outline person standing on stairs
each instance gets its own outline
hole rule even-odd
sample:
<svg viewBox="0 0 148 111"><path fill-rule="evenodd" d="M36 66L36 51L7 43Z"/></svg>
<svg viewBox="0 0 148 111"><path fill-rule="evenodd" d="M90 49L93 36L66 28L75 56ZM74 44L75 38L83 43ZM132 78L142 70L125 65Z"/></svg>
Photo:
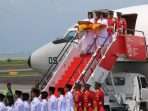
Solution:
<svg viewBox="0 0 148 111"><path fill-rule="evenodd" d="M81 26L85 26L84 30L83 28L80 30L83 30L79 32L82 33L83 31L83 34L80 40L80 43L81 55L89 54L93 53L93 49L94 45L93 44L95 43L94 39L95 41L96 34L94 30L92 30L92 27L89 27L93 24L90 22L85 22L87 23L83 22L85 23L79 25L80 27L78 28L81 28Z"/></svg>
<svg viewBox="0 0 148 111"><path fill-rule="evenodd" d="M97 23L102 25L102 26L101 30L98 30L97 34L97 38L96 43L97 47L101 47L105 42L108 37L107 27L108 27L107 17L106 13L100 12L100 17L97 22ZM106 44L107 44L107 43L106 42Z"/></svg>
<svg viewBox="0 0 148 111"><path fill-rule="evenodd" d="M55 95L54 96L55 90L55 88L53 87L49 87L49 94L50 96L48 100L48 111L57 111L57 106L58 102L57 104L57 99Z"/></svg>
<svg viewBox="0 0 148 111"><path fill-rule="evenodd" d="M74 111L74 104L73 99L73 95L71 91L72 87L72 85L68 84L66 84L66 90L65 88L66 92L65 96L66 100L66 110L64 111Z"/></svg>
<svg viewBox="0 0 148 111"><path fill-rule="evenodd" d="M90 91L90 85L89 84L85 84L84 90L83 93L83 111L93 111L93 93L94 92Z"/></svg>
<svg viewBox="0 0 148 111"><path fill-rule="evenodd" d="M107 30L109 39L109 44L112 40L112 37L114 33L115 25L115 19L113 18L114 14L113 11L109 11L107 20L108 24Z"/></svg>
<svg viewBox="0 0 148 111"><path fill-rule="evenodd" d="M74 107L75 111L83 111L83 103L82 99L83 101L81 89L81 84L77 83L75 83L74 92L73 93L74 99L75 109Z"/></svg>
<svg viewBox="0 0 148 111"><path fill-rule="evenodd" d="M88 21L93 23L94 22L93 13L94 12L88 12L88 18L83 20L84 21Z"/></svg>
<svg viewBox="0 0 148 111"><path fill-rule="evenodd" d="M117 12L117 17L115 25L116 32L118 32L118 34L126 34L127 28L127 20L126 22L125 18L122 17L122 13L121 12Z"/></svg>
<svg viewBox="0 0 148 111"><path fill-rule="evenodd" d="M58 96L59 94L58 101L58 107L57 111L65 111L66 107L66 100L64 94L64 88L58 88Z"/></svg>

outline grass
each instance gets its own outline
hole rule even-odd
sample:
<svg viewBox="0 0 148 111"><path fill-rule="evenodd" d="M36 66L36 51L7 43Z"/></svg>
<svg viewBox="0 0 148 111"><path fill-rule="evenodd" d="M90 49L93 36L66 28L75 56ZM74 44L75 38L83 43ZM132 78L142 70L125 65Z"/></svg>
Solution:
<svg viewBox="0 0 148 111"><path fill-rule="evenodd" d="M27 60L18 60L9 59L5 60L0 60L0 66L16 66L20 65L23 66L21 65L27 66Z"/></svg>
<svg viewBox="0 0 148 111"><path fill-rule="evenodd" d="M0 73L0 77L28 77L40 75L36 73L38 72L32 71L21 71L19 72L10 72Z"/></svg>
<svg viewBox="0 0 148 111"><path fill-rule="evenodd" d="M7 69L5 70L12 69L10 71L6 72L0 73L0 77L27 77L36 76L40 74L32 70L30 71L23 71L15 72L15 69L22 68L27 68L28 67L27 60L23 60L22 58L22 60L16 59L8 59L6 60L0 60L0 68L3 69Z"/></svg>

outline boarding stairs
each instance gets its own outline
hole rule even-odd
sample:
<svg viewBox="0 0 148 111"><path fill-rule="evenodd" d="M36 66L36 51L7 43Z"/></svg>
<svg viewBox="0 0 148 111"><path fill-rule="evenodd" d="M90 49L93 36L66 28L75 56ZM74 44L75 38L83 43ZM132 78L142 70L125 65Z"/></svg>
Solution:
<svg viewBox="0 0 148 111"><path fill-rule="evenodd" d="M80 77L89 66L90 65L94 66L92 67L94 68L90 68L90 73L91 75L93 71L98 63L98 62L101 57L101 53L105 53L103 52L103 48L105 51L106 46L107 45L105 45L108 39L106 39L102 46L101 47L101 48L96 49L94 54L88 54L80 56L80 48L78 46L72 50L71 51L65 60L54 74L53 76L44 89L44 90L48 90L49 85L50 86L53 86L57 88L61 87L64 88L66 84L69 84L74 85L74 83L78 80L79 80ZM90 50L94 47L95 41L94 43L91 47L90 45L89 51ZM74 54L76 55L73 55ZM66 62L67 61L69 62Z"/></svg>
<svg viewBox="0 0 148 111"><path fill-rule="evenodd" d="M78 46L75 47L71 49L63 61L58 65L57 69L54 73L51 79L48 82L48 78L44 78L46 82L44 82L46 86L43 89L48 91L48 87L51 86L53 86L57 88L62 87L64 88L66 84L69 84L74 85L76 81L77 82L84 83L84 84L92 77L93 73L96 68L96 66L98 66L107 71L111 71L111 70L116 62L117 58L120 57L124 57L132 60L141 61L145 61L146 59L146 45L145 38L140 36L128 35L116 35L115 39L110 43L107 46L106 43L109 40L105 40L105 41L101 47L102 48L97 48L93 54L91 55L86 55L80 56L80 51Z"/></svg>

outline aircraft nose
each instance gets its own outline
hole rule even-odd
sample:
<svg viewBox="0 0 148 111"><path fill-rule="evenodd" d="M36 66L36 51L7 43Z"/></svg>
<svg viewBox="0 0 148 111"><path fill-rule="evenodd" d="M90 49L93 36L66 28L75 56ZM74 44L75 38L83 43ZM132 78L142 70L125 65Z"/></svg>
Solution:
<svg viewBox="0 0 148 111"><path fill-rule="evenodd" d="M28 61L28 65L31 69L32 68L31 63L31 56L30 55L28 59L27 63Z"/></svg>

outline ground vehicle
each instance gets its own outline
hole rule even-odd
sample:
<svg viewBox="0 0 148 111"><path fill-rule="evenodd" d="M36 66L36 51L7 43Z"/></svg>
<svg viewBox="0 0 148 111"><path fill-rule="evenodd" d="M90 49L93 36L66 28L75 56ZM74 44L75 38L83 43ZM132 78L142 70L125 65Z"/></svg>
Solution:
<svg viewBox="0 0 148 111"><path fill-rule="evenodd" d="M107 111L147 111L148 109L148 82L146 78L143 74L137 73L121 72L123 73L120 72L116 73L110 73L112 74L103 73L102 76L100 72L99 82L100 80L105 91L105 103L104 103L106 107ZM94 72L98 74L99 76L98 71L97 71ZM105 77L106 79L103 78ZM95 69L97 70L99 69Z"/></svg>

